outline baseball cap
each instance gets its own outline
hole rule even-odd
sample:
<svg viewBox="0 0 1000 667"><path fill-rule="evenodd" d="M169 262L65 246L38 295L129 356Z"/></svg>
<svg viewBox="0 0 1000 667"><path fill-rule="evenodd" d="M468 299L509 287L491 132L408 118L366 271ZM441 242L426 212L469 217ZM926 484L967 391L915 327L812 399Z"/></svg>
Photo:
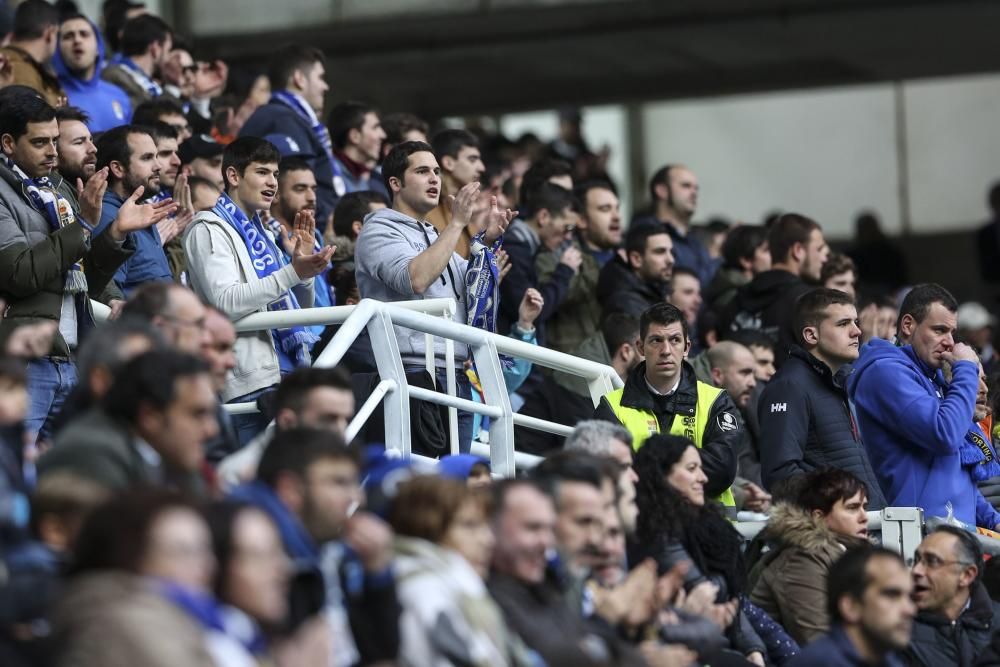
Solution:
<svg viewBox="0 0 1000 667"><path fill-rule="evenodd" d="M178 156L183 164L189 164L195 159L200 158L204 159L218 157L222 155L224 147L209 135L201 134L196 134L179 145L178 152Z"/></svg>

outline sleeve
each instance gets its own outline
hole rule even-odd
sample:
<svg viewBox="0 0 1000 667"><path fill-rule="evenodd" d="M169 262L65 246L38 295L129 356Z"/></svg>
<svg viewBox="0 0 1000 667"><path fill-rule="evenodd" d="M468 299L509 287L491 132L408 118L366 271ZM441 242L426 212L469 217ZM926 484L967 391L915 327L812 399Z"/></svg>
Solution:
<svg viewBox="0 0 1000 667"><path fill-rule="evenodd" d="M927 391L916 371L905 367L900 373L899 364L876 362L866 370L856 389L856 403L874 419L889 425L912 445L939 454L953 454L959 451L973 417L978 384L978 369L971 361L960 361L953 365L953 379L943 400Z"/></svg>
<svg viewBox="0 0 1000 667"><path fill-rule="evenodd" d="M105 292L113 290L118 294L112 294L111 298L123 298L112 282L112 278L119 267L123 267L128 258L134 254L135 250L134 240L128 235L123 244L116 243L109 234L104 234L92 237L92 244L90 250L86 255L84 263L84 269L87 279L89 293L92 297L101 295Z"/></svg>
<svg viewBox="0 0 1000 667"><path fill-rule="evenodd" d="M606 421L618 424L622 424L618 418L607 399L602 396L594 413L594 419Z"/></svg>
<svg viewBox="0 0 1000 667"><path fill-rule="evenodd" d="M252 276L249 282L242 282L239 261L228 235L211 223L196 224L185 237L184 246L193 283L201 286L205 292L204 297L214 306L233 319L240 318L260 310L300 283L298 275L290 264L262 279Z"/></svg>
<svg viewBox="0 0 1000 667"><path fill-rule="evenodd" d="M806 472L803 462L803 453L807 439L810 420L808 398L801 390L790 382L772 380L765 389L758 404L758 415L760 426L760 449L761 477L765 488L770 488L776 483Z"/></svg>
<svg viewBox="0 0 1000 667"><path fill-rule="evenodd" d="M826 608L826 585L825 566L817 562L813 555L799 550L794 556L786 560L781 575L782 586L781 595L776 595L775 599L781 611L781 618L789 634L801 638L808 644L829 630L829 620Z"/></svg>
<svg viewBox="0 0 1000 667"><path fill-rule="evenodd" d="M976 523L978 527L982 527L991 530L995 530L996 526L1000 523L1000 513L987 501L978 487L975 489L976 499Z"/></svg>
<svg viewBox="0 0 1000 667"><path fill-rule="evenodd" d="M512 367L503 369L503 376L509 393L513 393L517 391L525 381L533 368L532 362L525 359L518 358L514 358ZM510 337L533 345L537 345L537 339L534 331L527 333L523 332L515 325L511 329Z"/></svg>
<svg viewBox="0 0 1000 667"><path fill-rule="evenodd" d="M732 627L733 639L734 648L742 654L746 656L754 652L759 652L766 658L768 653L766 645L757 632L746 612L741 608L738 613L738 616Z"/></svg>
<svg viewBox="0 0 1000 667"><path fill-rule="evenodd" d="M716 497L726 491L734 482L737 471L738 454L744 426L739 412L724 390L713 404L708 423L702 438L702 446L700 451L704 471L709 480L704 489L707 496Z"/></svg>
<svg viewBox="0 0 1000 667"><path fill-rule="evenodd" d="M536 277L534 270L534 259L525 245L518 243L509 243L506 248L513 267L501 284L501 311L511 324L517 320L519 306L527 289L534 287L539 290L544 300L543 308L535 323L542 323L551 318L561 305L566 296L573 273L572 268L561 264L555 267L548 280L544 282Z"/></svg>
<svg viewBox="0 0 1000 667"><path fill-rule="evenodd" d="M364 584L360 596L347 598L347 607L349 622L360 656L360 665L368 665L384 661L393 662L398 658L400 643L400 634L399 629L402 610L397 595L395 582L391 570L376 574L365 574Z"/></svg>
<svg viewBox="0 0 1000 667"><path fill-rule="evenodd" d="M571 277L566 295L561 302L561 306L566 307L590 302L596 292L597 282L597 271L586 271L584 265L591 260L588 253L581 249L584 259L579 271ZM535 265L540 284L547 282L560 267L569 268L559 263L559 259L554 252L547 252L543 251L536 256Z"/></svg>
<svg viewBox="0 0 1000 667"><path fill-rule="evenodd" d="M359 236L355 252L358 273L366 272L376 280L394 291L411 297L415 296L409 272L409 265L418 253L401 233L386 225L379 225L369 230L370 222ZM363 282L359 280L359 288L363 287ZM361 298L369 296L361 292Z"/></svg>
<svg viewBox="0 0 1000 667"><path fill-rule="evenodd" d="M78 223L73 223L51 233L43 240L31 246L8 208L0 204L0 282L4 293L15 299L25 298L39 292L43 287L63 274L85 255L89 248L89 243L83 227Z"/></svg>

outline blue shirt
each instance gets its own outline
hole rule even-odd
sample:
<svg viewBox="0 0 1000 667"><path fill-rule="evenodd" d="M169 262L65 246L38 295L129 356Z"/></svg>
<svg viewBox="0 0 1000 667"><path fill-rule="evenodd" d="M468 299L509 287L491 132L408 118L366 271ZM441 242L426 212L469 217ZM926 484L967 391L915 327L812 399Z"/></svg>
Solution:
<svg viewBox="0 0 1000 667"><path fill-rule="evenodd" d="M125 263L120 266L114 277L116 283L126 296L147 282L173 282L173 277L156 226L153 225L145 229L129 233L129 237L135 245L136 251ZM95 236L105 232L117 215L124 200L108 188L104 196L101 219L94 231Z"/></svg>

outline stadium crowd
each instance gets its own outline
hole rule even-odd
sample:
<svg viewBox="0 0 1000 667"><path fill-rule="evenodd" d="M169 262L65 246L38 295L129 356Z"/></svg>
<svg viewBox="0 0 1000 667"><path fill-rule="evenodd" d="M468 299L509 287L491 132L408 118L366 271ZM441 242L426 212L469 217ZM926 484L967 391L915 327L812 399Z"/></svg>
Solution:
<svg viewBox="0 0 1000 667"><path fill-rule="evenodd" d="M665 164L649 181L649 205L626 225L604 153L586 146L578 112L562 112L559 139L550 144L428 124L409 112L386 113L356 100L325 108L330 78L322 51L302 44L274 50L260 71L195 60L196 48L138 2L106 0L100 22L77 12L72 2L25 1L0 13L0 652L2 666L451 666L1000 665L1000 570L985 558L975 530L1000 531L1000 468L995 447L993 316L979 303L961 304L940 284L909 285L903 257L870 218L847 253L831 252L820 223L801 213L779 213L760 224L696 223L699 185L692 168ZM594 402L579 378L504 359L504 378L516 411L574 427L568 438L517 428L515 447L543 459L513 479L498 479L470 446L489 431L472 413L459 411L459 455L448 454L447 415L429 402L411 404L413 450L439 461L430 466L387 453L380 411L347 443L348 423L379 381L372 341L362 334L335 368L312 365L339 327L297 326L237 333L232 322L253 313L442 297L455 299L455 321L611 366L625 385ZM398 350L410 384L485 400L469 351L458 345L450 368L440 339L427 351L424 335L396 326ZM912 506L946 521L926 534L910 563L878 544L867 511ZM768 521L749 544L732 524L741 511ZM256 403L254 412L225 410L232 403Z"/></svg>

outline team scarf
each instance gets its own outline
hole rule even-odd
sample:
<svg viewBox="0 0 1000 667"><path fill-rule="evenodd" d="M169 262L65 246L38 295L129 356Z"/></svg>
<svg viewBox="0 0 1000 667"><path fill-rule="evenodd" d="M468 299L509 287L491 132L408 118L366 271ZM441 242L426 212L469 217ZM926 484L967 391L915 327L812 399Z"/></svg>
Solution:
<svg viewBox="0 0 1000 667"><path fill-rule="evenodd" d="M6 155L0 154L1 161L22 181L22 186L33 206L44 214L53 232L77 221L88 230L92 230L91 224L75 215L70 201L58 194L48 175L32 179ZM64 288L64 294L76 294L87 293L88 287L82 264L78 261L67 272Z"/></svg>
<svg viewBox="0 0 1000 667"><path fill-rule="evenodd" d="M115 57L113 63L119 65L125 69L137 84L143 88L147 94L154 98L161 96L163 92L161 85L151 78L131 59L124 56L120 55Z"/></svg>
<svg viewBox="0 0 1000 667"><path fill-rule="evenodd" d="M495 253L501 248L503 237L499 237L491 246L486 245L484 238L486 232L481 232L471 241L470 256L466 274L467 324L492 333L496 333L497 317L500 300L499 287L499 272ZM513 367L514 360L506 355L498 355L504 368L509 369Z"/></svg>
<svg viewBox="0 0 1000 667"><path fill-rule="evenodd" d="M240 236L250 256L258 279L263 279L282 268L284 264L282 253L274 244L264 229L258 214L254 215L253 219L248 218L226 193L222 193L212 211L234 228ZM276 346L291 358L297 366L308 366L311 362L308 348L317 341L318 337L300 325L286 328L271 330ZM273 312L285 310L294 311L300 308L293 291L289 290L276 301L268 305L268 310Z"/></svg>
<svg viewBox="0 0 1000 667"><path fill-rule="evenodd" d="M334 158L332 141L327 127L320 121L312 107L303 101L301 97L287 90L280 90L273 93L270 101L284 104L294 111L309 124L315 136L323 147L334 172L333 181L333 187L338 197L344 195L346 191L346 183L338 161Z"/></svg>
<svg viewBox="0 0 1000 667"><path fill-rule="evenodd" d="M960 453L962 465L968 469L973 480L977 482L1000 476L1000 463L998 463L996 454L987 436L979 424L974 424L961 444Z"/></svg>

